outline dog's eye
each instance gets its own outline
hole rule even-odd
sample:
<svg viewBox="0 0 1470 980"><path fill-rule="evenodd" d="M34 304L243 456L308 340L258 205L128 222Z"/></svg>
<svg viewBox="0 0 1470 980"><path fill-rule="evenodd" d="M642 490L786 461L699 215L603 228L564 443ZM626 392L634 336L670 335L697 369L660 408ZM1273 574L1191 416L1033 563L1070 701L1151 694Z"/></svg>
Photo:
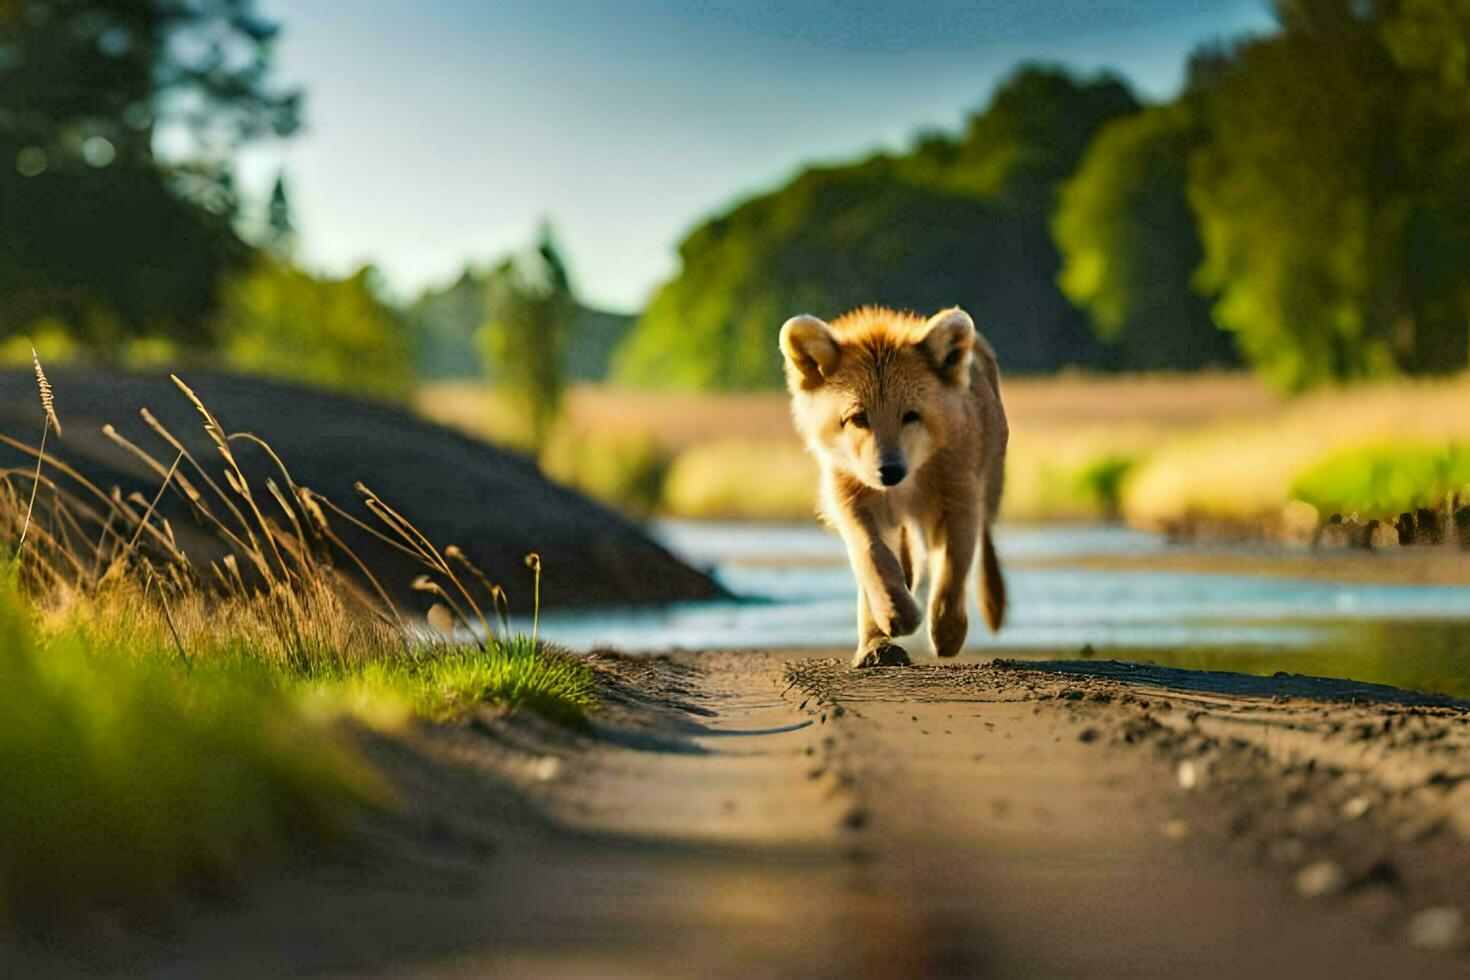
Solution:
<svg viewBox="0 0 1470 980"><path fill-rule="evenodd" d="M844 423L846 425L851 425L859 429L869 429L869 422L866 413L860 411L849 416Z"/></svg>
<svg viewBox="0 0 1470 980"><path fill-rule="evenodd" d="M919 412L911 410L903 414L902 423L906 425L919 422L920 420Z"/></svg>

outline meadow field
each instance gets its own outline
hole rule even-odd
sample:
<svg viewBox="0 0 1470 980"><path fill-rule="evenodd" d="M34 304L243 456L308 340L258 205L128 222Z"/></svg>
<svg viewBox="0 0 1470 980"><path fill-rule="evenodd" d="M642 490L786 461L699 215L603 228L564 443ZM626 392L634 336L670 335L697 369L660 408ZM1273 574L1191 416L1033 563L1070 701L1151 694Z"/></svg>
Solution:
<svg viewBox="0 0 1470 980"><path fill-rule="evenodd" d="M1122 519L1134 525L1178 531L1206 526L1274 534L1310 529L1335 514L1385 520L1420 508L1437 509L1470 481L1461 447L1470 442L1470 379L1460 376L1442 380L1396 381L1327 389L1288 399L1245 373L1110 375L1064 374L1047 378L1018 378L1002 381L1011 430L1004 517L1013 521ZM793 434L784 393L696 394L651 393L582 385L570 391L565 413L540 461L549 475L630 510L693 518L803 519L811 514L816 468ZM515 445L523 438L493 391L476 384L443 384L420 388L415 405L424 416L478 436Z"/></svg>

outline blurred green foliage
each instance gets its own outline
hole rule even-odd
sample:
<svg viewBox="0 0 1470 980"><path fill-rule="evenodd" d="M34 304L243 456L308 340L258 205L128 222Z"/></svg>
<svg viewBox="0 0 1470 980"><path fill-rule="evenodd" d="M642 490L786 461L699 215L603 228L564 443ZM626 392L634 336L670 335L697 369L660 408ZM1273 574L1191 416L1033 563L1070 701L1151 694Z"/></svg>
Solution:
<svg viewBox="0 0 1470 980"><path fill-rule="evenodd" d="M530 440L535 450L545 445L561 407L565 386L561 355L577 311L568 273L548 227L544 229L533 253L506 259L491 275L487 300L488 316L480 332L486 363L496 365L503 389L522 406L530 422Z"/></svg>
<svg viewBox="0 0 1470 980"><path fill-rule="evenodd" d="M261 135L288 136L298 125L299 94L269 86L268 72L277 26L255 14L253 0L25 0L0 4L0 225L0 334L22 332L40 320L61 320L73 336L98 351L115 351L127 338L146 334L202 346L211 339L206 330L222 278L245 264L250 252L234 228L239 205L232 173L234 151ZM189 137L191 152L164 160L155 154L154 133L164 128Z"/></svg>
<svg viewBox="0 0 1470 980"><path fill-rule="evenodd" d="M1132 370L1185 369L1239 362L1231 337L1213 324L1207 299L1192 288L1191 281L1202 258L1202 247L1186 195L1189 154L1204 138L1191 107L1184 103L1149 109L1106 126L1093 141L1075 175L1063 186L1052 228L1065 260L1059 283L1066 296L1088 312L1098 336L1118 350L1118 364Z"/></svg>
<svg viewBox="0 0 1470 980"><path fill-rule="evenodd" d="M425 290L408 308L406 318L416 372L422 380L460 380L482 377L494 384L502 380L502 368L496 361L487 361L477 335L491 315L492 281L497 271L467 266L450 286ZM567 382L599 381L607 376L613 352L632 327L634 316L589 307L579 301L561 350L561 373Z"/></svg>
<svg viewBox="0 0 1470 980"><path fill-rule="evenodd" d="M784 318L802 310L829 317L866 301L926 311L955 302L969 308L1010 372L1048 371L1067 365L1128 369L1187 369L1245 359L1273 384L1288 389L1399 372L1430 373L1464 369L1470 347L1470 0L1279 0L1277 33L1203 47L1192 60L1184 92L1170 104L1142 108L1114 78L1079 80L1060 69L1030 66L1010 77L960 136L926 133L906 154L811 170L700 225L682 242L680 273L658 291L617 360L617 377L634 384L748 389L780 383L774 336Z"/></svg>
<svg viewBox="0 0 1470 980"><path fill-rule="evenodd" d="M1245 42L1217 59L1214 78L1199 100L1209 137L1191 157L1189 192L1205 245L1198 285L1218 297L1214 314L1220 325L1235 332L1246 356L1268 378L1286 389L1395 372L1442 372L1464 369L1470 349L1470 181L1470 85L1466 76L1466 52L1470 42L1470 3L1458 0L1280 0L1281 33Z"/></svg>
<svg viewBox="0 0 1470 980"><path fill-rule="evenodd" d="M1389 520L1422 508L1437 509L1443 507L1451 494L1460 494L1462 503L1470 492L1470 445L1389 444L1383 443L1340 450L1327 456L1298 476L1291 490L1292 497L1313 505L1321 515L1356 515L1363 520Z"/></svg>
<svg viewBox="0 0 1470 980"><path fill-rule="evenodd" d="M649 432L577 432L560 425L539 454L539 464L548 477L598 499L638 514L652 513L662 505L665 479L672 461L668 453Z"/></svg>
<svg viewBox="0 0 1470 980"><path fill-rule="evenodd" d="M232 279L224 286L214 332L224 339L222 352L229 365L242 370L336 388L354 393L393 399L406 397L416 381L400 314L382 300L373 270L366 267L342 279L313 276L269 254L260 253L249 272Z"/></svg>
<svg viewBox="0 0 1470 980"><path fill-rule="evenodd" d="M1059 70L1028 66L1001 85L987 110L973 118L966 133L956 139L931 133L906 156L879 156L851 166L810 169L776 192L753 198L695 228L680 246L681 271L657 292L615 361L615 377L636 385L737 389L776 386L781 378L774 336L785 318L800 310L831 317L861 303L873 302L928 311L959 302L972 312L1011 371L1044 371L1066 364L1102 364L1108 356L1054 282L1060 264L1048 227L1055 184L1074 169L1092 134L1106 122L1137 108L1125 85L1108 75L1082 82Z"/></svg>
<svg viewBox="0 0 1470 980"><path fill-rule="evenodd" d="M64 628L42 640L31 623L31 609L16 587L14 566L8 562L0 574L0 777L0 924L42 925L99 901L132 907L157 905L180 887L207 885L234 876L247 859L282 848L286 840L344 830L344 802L385 799L383 785L347 751L327 726L307 722L260 670L243 665L187 671L169 645L145 650L80 626Z"/></svg>
<svg viewBox="0 0 1470 980"><path fill-rule="evenodd" d="M232 175L237 151L263 136L288 136L299 127L301 94L270 82L277 25L257 14L252 0L13 0L0 6L0 339L35 332L60 351L80 349L125 362L151 361L192 348L222 349L235 366L390 395L404 392L408 370L432 379L483 375L519 394L537 444L545 443L564 382L608 378L643 386L736 390L780 385L775 331L795 311L831 317L864 302L928 311L957 302L972 311L1010 373L1043 373L1070 365L1121 370L1187 369L1242 360L1286 390L1399 372L1428 374L1465 368L1470 350L1470 0L1277 0L1278 31L1204 46L1192 59L1183 93L1169 104L1143 106L1119 79L1033 64L1016 69L959 131L922 133L907 151L813 169L704 221L681 242L679 270L635 321L578 304L556 251L467 272L395 313L363 274L336 281L292 269L296 231L283 179L254 206L240 200ZM182 148L156 153L158 132L184 137Z"/></svg>

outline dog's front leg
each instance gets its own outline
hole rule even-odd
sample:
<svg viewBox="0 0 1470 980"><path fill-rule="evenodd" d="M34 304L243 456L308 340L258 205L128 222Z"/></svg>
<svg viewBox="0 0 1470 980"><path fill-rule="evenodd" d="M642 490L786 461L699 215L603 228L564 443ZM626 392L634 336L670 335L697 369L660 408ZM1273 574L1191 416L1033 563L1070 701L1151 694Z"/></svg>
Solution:
<svg viewBox="0 0 1470 980"><path fill-rule="evenodd" d="M845 510L839 519L839 529L846 545L853 571L858 583L859 657L890 638L910 634L918 628L921 614L920 608L907 587L903 568L898 558L883 540L876 521L870 511L860 506Z"/></svg>
<svg viewBox="0 0 1470 980"><path fill-rule="evenodd" d="M968 634L967 598L966 587L976 550L979 532L980 516L976 508L957 508L945 515L942 525L936 529L932 560L933 566L932 591L930 597L930 636L939 657L952 657L960 651Z"/></svg>

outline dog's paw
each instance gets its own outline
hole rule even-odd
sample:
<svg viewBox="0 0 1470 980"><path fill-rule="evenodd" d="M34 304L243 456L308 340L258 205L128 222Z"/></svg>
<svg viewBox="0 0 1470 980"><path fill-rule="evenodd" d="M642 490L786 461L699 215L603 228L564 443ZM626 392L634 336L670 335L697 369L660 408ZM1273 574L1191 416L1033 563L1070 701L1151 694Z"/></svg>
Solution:
<svg viewBox="0 0 1470 980"><path fill-rule="evenodd" d="M968 617L962 600L951 607L941 600L934 603L930 610L930 637L936 654L942 658L953 657L961 651L968 634Z"/></svg>
<svg viewBox="0 0 1470 980"><path fill-rule="evenodd" d="M911 664L909 656L903 648L892 643L885 637L877 637L858 651L851 662L851 666L858 669L882 666L907 666Z"/></svg>
<svg viewBox="0 0 1470 980"><path fill-rule="evenodd" d="M888 637L903 636L915 632L920 625L922 613L916 599L906 590L898 590L870 598L870 607L873 621Z"/></svg>

